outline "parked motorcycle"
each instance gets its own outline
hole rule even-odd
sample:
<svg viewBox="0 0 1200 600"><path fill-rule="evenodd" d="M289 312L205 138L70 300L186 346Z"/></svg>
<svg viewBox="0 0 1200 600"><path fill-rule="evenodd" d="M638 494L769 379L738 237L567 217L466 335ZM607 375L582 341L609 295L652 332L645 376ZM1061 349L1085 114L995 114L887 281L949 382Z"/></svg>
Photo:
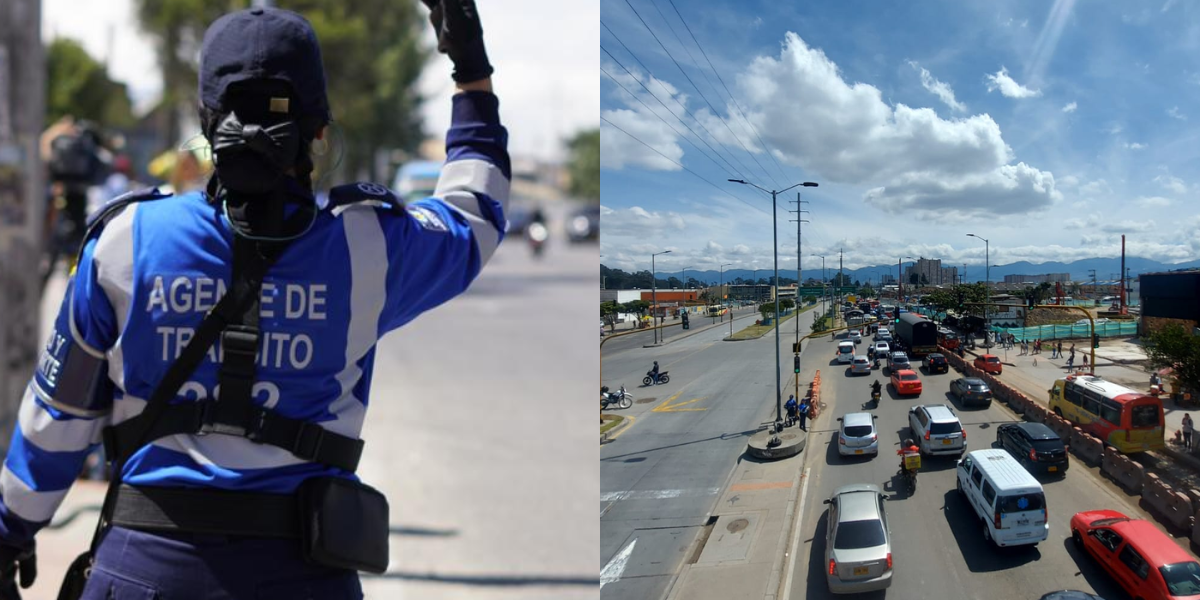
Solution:
<svg viewBox="0 0 1200 600"><path fill-rule="evenodd" d="M601 388L601 399L602 409L607 409L610 405L614 405L618 409L626 409L632 406L633 400L633 396L627 393L624 385L622 385L617 392L610 393L607 386Z"/></svg>
<svg viewBox="0 0 1200 600"><path fill-rule="evenodd" d="M642 381L644 386L649 386L659 384L665 384L669 382L669 378L666 371L661 371L658 375L656 382L649 371Z"/></svg>
<svg viewBox="0 0 1200 600"><path fill-rule="evenodd" d="M526 230L526 236L529 242L534 257L540 258L544 250L544 247L548 239L548 230L544 224L537 222L529 224Z"/></svg>

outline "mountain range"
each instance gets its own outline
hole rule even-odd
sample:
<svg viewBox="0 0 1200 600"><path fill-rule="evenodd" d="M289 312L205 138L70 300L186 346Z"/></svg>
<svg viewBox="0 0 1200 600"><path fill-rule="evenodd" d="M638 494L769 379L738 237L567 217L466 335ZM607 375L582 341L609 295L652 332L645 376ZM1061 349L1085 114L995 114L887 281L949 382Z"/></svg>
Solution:
<svg viewBox="0 0 1200 600"><path fill-rule="evenodd" d="M1088 258L1067 263L1054 261L1036 264L1026 261L990 266L990 281L1002 281L1006 275L1037 275L1055 273L1069 273L1071 281L1092 282L1092 269L1098 282L1112 281L1117 277L1121 267L1121 258ZM1172 264L1141 257L1126 257L1125 265L1129 272L1129 276L1135 278L1140 274L1200 268L1200 260ZM878 282L881 273L897 275L897 265L893 264L842 270L852 280ZM729 269L724 271L724 281L730 281L739 278L747 279L756 276L760 279L772 277L772 270ZM720 276L718 271L699 271L688 269L687 277L716 284ZM981 282L985 280L985 269L981 266L974 265L967 268L965 282ZM779 273L781 279L796 279L796 270L781 269ZM659 279L682 276L682 272L659 271L657 275ZM812 277L821 278L820 269L804 271L805 279ZM833 278L837 272L837 268L826 268L826 278ZM943 267L959 266L959 276L963 275L962 266L943 262ZM906 261L905 266L909 266L913 261Z"/></svg>

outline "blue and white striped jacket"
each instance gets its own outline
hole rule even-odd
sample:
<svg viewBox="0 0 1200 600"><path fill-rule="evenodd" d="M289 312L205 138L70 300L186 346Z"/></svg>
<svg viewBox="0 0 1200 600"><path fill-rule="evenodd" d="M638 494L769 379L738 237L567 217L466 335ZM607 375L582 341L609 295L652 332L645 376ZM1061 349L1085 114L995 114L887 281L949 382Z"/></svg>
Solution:
<svg viewBox="0 0 1200 600"><path fill-rule="evenodd" d="M487 92L471 92L454 95L451 127L447 135L447 158L434 196L408 205L403 211L361 202L320 211L313 229L290 245L264 279L255 401L292 418L311 421L342 435L359 438L369 398L375 344L385 334L466 290L502 240L511 173L506 130L499 122L497 97ZM232 234L228 223L200 191L149 201L130 203L87 239L50 339L21 403L18 420L0 478L0 541L24 546L53 516L90 452L99 444L101 428L137 415L170 364L230 283ZM311 476L350 474L297 458L286 450L227 435L172 435L144 447L129 459L121 478L134 485L201 487L286 493ZM179 402L215 397L218 367L214 348L180 391ZM365 193L384 189L364 183Z"/></svg>

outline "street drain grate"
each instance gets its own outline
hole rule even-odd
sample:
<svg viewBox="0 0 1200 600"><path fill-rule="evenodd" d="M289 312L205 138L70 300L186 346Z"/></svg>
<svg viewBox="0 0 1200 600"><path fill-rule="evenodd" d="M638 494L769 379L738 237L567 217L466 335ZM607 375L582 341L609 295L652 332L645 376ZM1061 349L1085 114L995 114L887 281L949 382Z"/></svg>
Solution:
<svg viewBox="0 0 1200 600"><path fill-rule="evenodd" d="M653 402L657 400L657 398L651 397L650 398L646 398L635 400L636 405L637 404L644 404Z"/></svg>
<svg viewBox="0 0 1200 600"><path fill-rule="evenodd" d="M693 553L687 561L687 564L693 564L697 563L708 540L711 534L718 517L712 515L704 525L695 543L695 549Z"/></svg>
<svg viewBox="0 0 1200 600"><path fill-rule="evenodd" d="M749 525L749 521L744 518L740 518L732 521L727 524L727 531L731 533L736 533L745 529Z"/></svg>

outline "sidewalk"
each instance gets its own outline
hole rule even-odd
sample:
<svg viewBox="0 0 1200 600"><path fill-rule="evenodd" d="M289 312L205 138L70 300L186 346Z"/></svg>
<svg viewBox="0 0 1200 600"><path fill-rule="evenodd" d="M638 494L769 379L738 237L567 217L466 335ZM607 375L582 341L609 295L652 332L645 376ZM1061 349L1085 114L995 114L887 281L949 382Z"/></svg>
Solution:
<svg viewBox="0 0 1200 600"><path fill-rule="evenodd" d="M785 554L797 511L806 451L795 456L771 462L761 461L742 455L712 515L716 520L707 536L699 539L702 549L698 558L683 567L667 598L673 600L749 598L775 600L778 596L786 565Z"/></svg>

